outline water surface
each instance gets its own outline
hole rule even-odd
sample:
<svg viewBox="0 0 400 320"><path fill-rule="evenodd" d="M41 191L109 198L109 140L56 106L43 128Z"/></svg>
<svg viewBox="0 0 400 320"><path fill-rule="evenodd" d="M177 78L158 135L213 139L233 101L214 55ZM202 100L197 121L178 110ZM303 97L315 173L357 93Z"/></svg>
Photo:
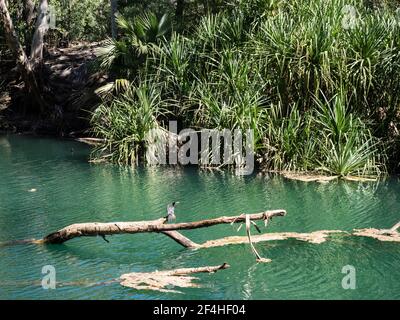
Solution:
<svg viewBox="0 0 400 320"><path fill-rule="evenodd" d="M275 176L261 176L237 177L229 173L202 172L192 168L147 168L131 169L108 165L95 165L87 163L89 148L79 143L45 138L0 135L0 242L41 237L71 223L97 221L123 221L155 219L165 215L166 204L175 200L181 202L176 211L179 222L282 208L288 211L287 217L273 219L267 232L289 231L306 232L324 229L348 230L367 227L388 228L400 220L400 181L395 177L379 183L336 182L325 184L291 181ZM269 264L256 263L248 245L237 245L192 251L184 248L165 236L153 234L117 235L108 237L110 244L98 236L75 239L61 245L24 245L0 246L0 299L400 299L400 245L366 238L342 237L317 245L293 240L255 244L261 255L273 259ZM142 291L122 287L118 283L91 285L119 277L123 273L220 264L224 262L231 264L231 268L214 274L199 274L197 282L202 287L178 289L183 294ZM237 226L222 225L209 228L182 232L197 242L233 235L245 235L244 227L237 233ZM44 290L40 284L44 264L56 267L58 287L54 290ZM344 290L341 285L344 275L340 272L346 264L356 267L356 290Z"/></svg>

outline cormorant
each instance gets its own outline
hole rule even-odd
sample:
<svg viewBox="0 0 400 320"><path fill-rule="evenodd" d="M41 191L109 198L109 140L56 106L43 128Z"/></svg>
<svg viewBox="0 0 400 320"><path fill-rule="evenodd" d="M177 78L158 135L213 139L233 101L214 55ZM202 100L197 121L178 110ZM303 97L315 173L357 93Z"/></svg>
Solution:
<svg viewBox="0 0 400 320"><path fill-rule="evenodd" d="M167 217L168 222L173 222L176 218L174 211L175 209L176 204L180 203L178 202L172 202L172 203L167 205Z"/></svg>

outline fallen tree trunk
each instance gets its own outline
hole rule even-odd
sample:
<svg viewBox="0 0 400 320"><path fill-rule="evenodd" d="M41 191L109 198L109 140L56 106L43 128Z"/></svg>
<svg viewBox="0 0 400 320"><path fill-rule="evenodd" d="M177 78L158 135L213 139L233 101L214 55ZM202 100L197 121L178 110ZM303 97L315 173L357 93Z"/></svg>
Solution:
<svg viewBox="0 0 400 320"><path fill-rule="evenodd" d="M227 224L245 222L245 216L243 213L242 215L229 217L225 216L217 218L191 222L182 223L166 224L166 218L163 218L151 221L127 222L122 222L100 223L96 222L92 223L84 223L74 224L52 233L46 236L42 241L44 243L61 243L77 237L86 236L103 236L115 234L120 234L129 233L127 234L150 232L159 232L194 229L208 227L219 224ZM249 216L250 220L269 220L274 217L287 215L285 210L272 210L260 213L250 214ZM182 235L179 235L180 239L178 241L176 233L168 233L166 234L178 242L184 242Z"/></svg>
<svg viewBox="0 0 400 320"><path fill-rule="evenodd" d="M103 236L115 234L151 232L163 233L184 247L191 249L196 249L207 248L238 244L245 244L249 243L249 236L233 236L207 241L201 244L196 243L175 230L192 229L211 226L216 224L237 223L245 222L246 216L243 214L238 216L216 218L194 222L171 224L165 224L167 219L163 218L151 221L100 223L90 223L74 224L50 234L43 239L32 239L8 241L0 243L0 246L6 246L20 244L41 244L62 243L73 238L83 236ZM400 232L397 231L400 227L400 221L389 229L377 229L373 228L355 229L351 231L333 230L321 230L308 233L288 232L268 233L250 237L252 243L293 239L316 244L322 243L328 240L334 235L342 235L366 237L373 238L381 241L400 242ZM263 219L266 223L273 217L286 215L286 210L273 210L249 215L250 221Z"/></svg>

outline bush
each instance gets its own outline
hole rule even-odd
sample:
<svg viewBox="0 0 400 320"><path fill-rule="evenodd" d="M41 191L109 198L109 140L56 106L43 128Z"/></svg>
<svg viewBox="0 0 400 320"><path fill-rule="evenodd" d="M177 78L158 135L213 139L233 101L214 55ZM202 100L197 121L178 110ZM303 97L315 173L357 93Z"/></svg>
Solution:
<svg viewBox="0 0 400 320"><path fill-rule="evenodd" d="M383 3L378 7L365 5L355 0L279 1L266 0L238 1L226 1L225 11L203 16L193 31L184 34L166 33L149 42L153 49L141 54L142 60L134 58L135 66L130 66L122 61L132 57L137 45L135 41L126 41L129 32L125 31L121 38L124 50L120 50L118 66L124 66L126 72L121 74L138 85L142 83L151 84L168 112L185 126L236 129L254 129L257 155L267 170L321 171L342 176L351 174L362 175L379 175L386 172L386 163L399 163L398 139L392 134L397 130L399 110L400 42L400 22L394 9ZM396 141L389 149L384 141ZM390 150L390 160L386 156L386 150ZM118 99L126 99L123 93Z"/></svg>

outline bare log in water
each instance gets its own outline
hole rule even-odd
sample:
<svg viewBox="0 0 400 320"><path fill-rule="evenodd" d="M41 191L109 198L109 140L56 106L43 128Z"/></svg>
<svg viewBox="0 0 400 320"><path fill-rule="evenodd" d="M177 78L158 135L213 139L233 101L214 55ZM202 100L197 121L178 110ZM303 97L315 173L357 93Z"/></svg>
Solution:
<svg viewBox="0 0 400 320"><path fill-rule="evenodd" d="M44 243L61 243L77 237L88 236L104 236L116 234L129 234L151 232L160 232L195 229L199 228L208 227L219 224L227 224L245 222L245 214L237 216L226 216L198 221L181 223L166 224L166 218L161 218L156 220L150 221L124 222L118 222L102 223L98 222L73 224L46 236L42 241ZM259 213L249 214L250 220L269 220L274 217L287 215L285 210L272 210ZM181 234L168 232L167 235L179 243L189 247L196 247L196 245ZM184 244L189 244L188 240L191 242L189 246Z"/></svg>

